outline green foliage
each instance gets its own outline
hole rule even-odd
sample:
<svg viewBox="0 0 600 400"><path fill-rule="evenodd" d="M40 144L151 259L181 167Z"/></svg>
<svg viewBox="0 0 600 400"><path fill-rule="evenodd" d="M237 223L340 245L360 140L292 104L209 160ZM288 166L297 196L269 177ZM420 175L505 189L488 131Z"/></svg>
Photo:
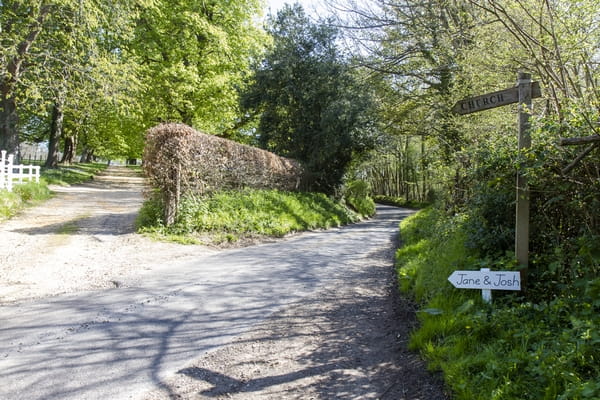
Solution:
<svg viewBox="0 0 600 400"><path fill-rule="evenodd" d="M475 259L465 246L465 232L461 229L466 216L458 216L454 218L446 218L436 208L427 208L404 220L401 224L401 234L404 244L396 253L399 281L403 289L410 290L418 301L425 302L429 299L438 296L450 296L452 290L444 285L440 285L440 278L449 276L456 269L467 269L475 264ZM428 265L423 264L424 259L428 259Z"/></svg>
<svg viewBox="0 0 600 400"><path fill-rule="evenodd" d="M411 293L422 305L420 328L412 335L411 346L421 351L430 363L430 367L441 369L456 399L473 400L503 399L510 400L591 399L600 397L600 387L596 378L600 373L600 278L580 278L566 288L553 288L553 298L549 300L528 301L517 295L495 291L493 305L482 303L479 291L454 289L446 279L454 269L477 269L484 266L500 270L515 268L511 258L482 258L466 245L468 234L464 231L471 221L463 216L448 217L434 209L426 209L401 222L402 239L406 243L397 251L397 264L401 288ZM597 267L599 251L596 239L582 237L580 241L579 261L583 268ZM550 287L536 280L529 283L533 289L539 284L546 289Z"/></svg>
<svg viewBox="0 0 600 400"><path fill-rule="evenodd" d="M23 202L21 198L18 194L13 192L9 192L5 190L0 190L0 221L8 218L14 215L19 210L23 207Z"/></svg>
<svg viewBox="0 0 600 400"><path fill-rule="evenodd" d="M375 214L375 203L370 196L370 189L367 182L360 180L355 180L345 184L344 190L344 199L349 206L358 213L363 216L371 216Z"/></svg>
<svg viewBox="0 0 600 400"><path fill-rule="evenodd" d="M157 199L146 202L137 221L141 231L159 233L164 237L178 237L181 242L196 237L209 242L233 241L258 235L280 237L293 232L334 227L353 222L358 219L357 215L322 194L297 192L293 193L270 190L245 189L241 191L220 191L204 197L189 195L181 201L176 223L167 228L160 222L161 204Z"/></svg>
<svg viewBox="0 0 600 400"><path fill-rule="evenodd" d="M252 60L257 58L267 39L260 26L261 2L257 0L218 1L204 2L184 0L86 1L56 0L33 2L26 0L0 1L0 100L0 147L14 154L19 141L41 142L49 139L50 157L49 166L57 165L58 146L65 142L65 152L71 157L77 151L93 152L97 156L109 159L140 157L143 147L143 131L160 121L182 120L215 133L231 130L240 120L237 97Z"/></svg>
<svg viewBox="0 0 600 400"><path fill-rule="evenodd" d="M374 195L373 199L375 203L390 205L400 207L419 209L427 207L432 204L415 201L407 201L403 198L393 196L379 195Z"/></svg>
<svg viewBox="0 0 600 400"><path fill-rule="evenodd" d="M262 62L258 64L251 84L241 100L245 110L260 116L257 139L261 147L280 155L300 161L307 171L306 185L310 191L322 191L331 195L338 188L353 158L372 147L375 130L371 113L373 102L370 87L362 83L350 64L336 47L338 33L332 24L312 22L299 4L285 7L270 23L269 32L273 37L274 43Z"/></svg>
<svg viewBox="0 0 600 400"><path fill-rule="evenodd" d="M163 227L164 215L164 204L163 197L156 193L155 193L145 200L136 218L136 226L138 230L142 231L154 229L159 229Z"/></svg>
<svg viewBox="0 0 600 400"><path fill-rule="evenodd" d="M216 1L156 0L150 6L142 8L136 23L135 35L128 47L138 64L138 76L144 90L140 93L144 115L147 121L178 121L212 133L220 133L232 127L240 116L238 109L238 89L243 87L243 79L248 72L251 60L258 57L263 46L268 40L258 25L258 17L261 11L259 0Z"/></svg>
<svg viewBox="0 0 600 400"><path fill-rule="evenodd" d="M20 197L23 202L32 202L44 200L49 198L51 194L46 182L43 181L39 183L29 182L25 183L16 185L13 188L13 192Z"/></svg>

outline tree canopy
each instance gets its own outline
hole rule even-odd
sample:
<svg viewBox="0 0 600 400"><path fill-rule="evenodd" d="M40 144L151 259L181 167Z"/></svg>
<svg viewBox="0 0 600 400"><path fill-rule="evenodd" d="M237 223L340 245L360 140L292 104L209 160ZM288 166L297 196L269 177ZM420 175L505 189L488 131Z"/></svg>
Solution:
<svg viewBox="0 0 600 400"><path fill-rule="evenodd" d="M144 130L160 121L182 121L216 134L231 128L238 120L237 90L241 87L252 60L256 58L266 40L260 24L261 4L260 0L243 0L230 2L186 0L178 1L145 0L95 1L41 0L37 1L3 0L0 5L0 146L16 154L20 140L48 141L50 149L48 166L56 165L58 146L62 145L66 156L78 147L80 154L94 154L106 157L139 157L142 151Z"/></svg>
<svg viewBox="0 0 600 400"><path fill-rule="evenodd" d="M281 155L294 158L304 163L311 177L308 183L310 188L330 193L339 185L351 161L373 145L376 131L372 118L373 102L372 92L362 80L349 59L344 56L337 44L338 30L324 21L312 22L300 5L286 7L270 20L268 31L273 38L273 46L268 51L264 59L257 64L252 82L241 101L248 112L259 114L260 121L257 133L257 140L260 146Z"/></svg>

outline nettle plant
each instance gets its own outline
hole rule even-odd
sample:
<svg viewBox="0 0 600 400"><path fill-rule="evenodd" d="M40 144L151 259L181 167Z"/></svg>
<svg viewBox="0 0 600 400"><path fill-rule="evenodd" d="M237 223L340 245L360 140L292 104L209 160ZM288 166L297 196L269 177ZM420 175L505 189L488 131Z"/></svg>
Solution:
<svg viewBox="0 0 600 400"><path fill-rule="evenodd" d="M169 225L175 222L178 206L182 196L189 192L202 195L220 190L241 189L247 187L259 189L275 189L289 191L297 190L303 178L303 168L294 160L278 156L270 152L200 132L184 124L166 123L147 130L144 154L144 171L153 184L160 191L164 205L164 224Z"/></svg>

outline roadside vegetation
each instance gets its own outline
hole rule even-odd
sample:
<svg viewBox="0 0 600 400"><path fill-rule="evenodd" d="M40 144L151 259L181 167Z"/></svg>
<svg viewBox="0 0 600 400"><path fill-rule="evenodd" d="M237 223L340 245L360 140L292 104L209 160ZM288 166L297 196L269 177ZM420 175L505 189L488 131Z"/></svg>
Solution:
<svg viewBox="0 0 600 400"><path fill-rule="evenodd" d="M495 270L514 270L518 268L510 254L492 258L483 256L471 243L473 225L467 214L449 216L433 208L428 208L401 222L401 233L404 246L397 251L396 258L399 285L403 291L413 296L421 305L419 329L412 335L410 346L425 355L431 369L441 369L455 399L474 400L505 399L597 399L600 395L600 287L600 279L596 276L600 265L600 247L597 240L583 244L576 253L570 255L567 266L575 270L571 281L538 280L533 273L526 293L493 291L493 304L483 303L480 290L456 290L446 279L454 270L488 268Z"/></svg>
<svg viewBox="0 0 600 400"><path fill-rule="evenodd" d="M13 216L26 207L37 204L42 201L49 199L52 195L51 191L48 186L49 184L62 185L68 185L80 183L89 180L97 173L106 168L106 164L90 163L80 163L67 166L62 166L50 169L41 167L40 183L29 182L21 184L14 184L12 193L5 190L0 190L0 221L4 220Z"/></svg>
<svg viewBox="0 0 600 400"><path fill-rule="evenodd" d="M416 209L421 209L431 205L430 203L416 200L411 200L404 198L394 196L386 195L374 195L373 199L376 203L388 205L392 206L409 208Z"/></svg>
<svg viewBox="0 0 600 400"><path fill-rule="evenodd" d="M216 244L230 243L260 237L281 237L295 232L335 227L358 221L361 217L358 213L323 194L300 192L286 192L275 190L244 189L220 191L206 196L187 195L181 202L175 223L167 226L163 222L163 205L158 197L145 202L138 218L139 231L155 237L185 243Z"/></svg>

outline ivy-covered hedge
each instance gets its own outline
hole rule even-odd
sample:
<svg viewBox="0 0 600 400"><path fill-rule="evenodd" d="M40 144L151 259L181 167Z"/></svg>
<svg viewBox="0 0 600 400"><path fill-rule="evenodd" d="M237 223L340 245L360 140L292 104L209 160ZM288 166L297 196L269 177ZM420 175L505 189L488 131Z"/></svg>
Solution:
<svg viewBox="0 0 600 400"><path fill-rule="evenodd" d="M144 154L144 170L150 180L161 192L165 206L165 222L168 226L174 221L178 203L182 195L189 191L201 194L227 189L238 189L246 187L261 189L276 189L288 191L297 190L302 180L303 170L298 162L278 156L270 152L200 132L184 124L172 123L165 123L147 130Z"/></svg>

